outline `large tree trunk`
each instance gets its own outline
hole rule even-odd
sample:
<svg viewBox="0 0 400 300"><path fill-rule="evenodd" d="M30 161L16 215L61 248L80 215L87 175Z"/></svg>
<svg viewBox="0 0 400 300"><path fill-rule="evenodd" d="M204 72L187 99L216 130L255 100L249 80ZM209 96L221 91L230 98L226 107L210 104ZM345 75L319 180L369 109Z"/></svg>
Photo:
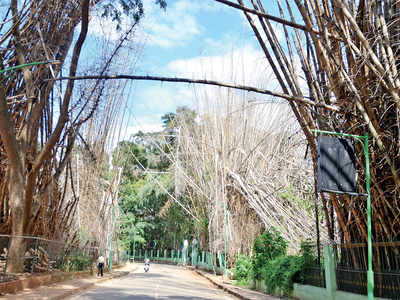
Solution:
<svg viewBox="0 0 400 300"><path fill-rule="evenodd" d="M13 237L10 244L8 258L8 266L7 271L11 273L16 273L24 271L24 261L23 257L26 250L25 247L25 241L23 237L24 232L23 223L23 219L25 203L25 188L26 183L24 171L22 168L11 168L9 185L9 189L10 199L11 199L10 204L12 212L12 231Z"/></svg>
<svg viewBox="0 0 400 300"><path fill-rule="evenodd" d="M0 136L8 155L9 170L10 170L8 182L9 197L13 220L12 225L12 231L15 236L23 236L23 221L26 179L25 178L25 170L23 162L23 153L19 150L20 148L15 137L14 129L10 120L10 115L8 111L6 99L5 97L4 86L0 82ZM21 238L12 238L9 251L9 262L8 264L10 272L22 272L24 268L23 257L25 251L24 246L24 240Z"/></svg>
<svg viewBox="0 0 400 300"><path fill-rule="evenodd" d="M40 210L41 203L36 204L36 211L33 211L33 201L39 183L42 182L42 186L51 185L53 173L47 171L54 160L58 162L58 168L55 173L59 175L65 166L71 151L73 144L69 144L62 157L55 158L57 153L57 143L70 137L72 131L67 131L66 125L69 118L68 113L74 85L73 81L68 82L67 88L62 101L61 110L54 130L49 132L47 140L38 147L38 138L41 119L47 101L37 101L40 95L34 95L38 89L34 89L33 79L35 74L36 80L40 80L40 72L31 71L29 67L24 67L21 80L26 103L21 114L12 114L18 105L7 103L3 82L7 82L8 90L13 89L20 92L18 87L12 86L13 81L3 77L0 88L0 138L7 156L9 173L8 184L8 194L11 211L11 232L13 236L10 242L8 271L13 273L24 272L24 264L25 242L23 235L30 234L29 230L32 214L36 215ZM21 42L26 38L19 29L21 19L19 15L17 0L12 0L10 7L13 15L13 25L12 37L15 48L15 57L18 65L25 65L28 59L35 61L37 53L30 53L31 49ZM69 75L75 76L82 47L88 31L88 22L89 0L85 0L80 3L80 14L76 15L76 20L81 20L81 31L73 51ZM43 183L43 174L50 178ZM48 83L47 89L52 88L52 84ZM53 5L62 5L61 1ZM49 6L49 1L43 3ZM74 29L67 27L66 31ZM17 125L18 119L22 124Z"/></svg>

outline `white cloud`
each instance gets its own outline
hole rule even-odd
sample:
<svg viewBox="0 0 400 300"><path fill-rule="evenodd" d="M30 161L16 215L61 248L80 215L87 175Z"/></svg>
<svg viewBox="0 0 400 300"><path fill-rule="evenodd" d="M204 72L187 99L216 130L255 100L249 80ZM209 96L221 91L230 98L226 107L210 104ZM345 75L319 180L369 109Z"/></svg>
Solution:
<svg viewBox="0 0 400 300"><path fill-rule="evenodd" d="M172 2L165 11L155 4L153 0L143 0L145 14L141 21L137 33L140 38L146 39L148 44L164 47L169 47L182 45L194 37L200 34L203 30L202 26L198 23L194 14L198 8L204 10L209 8L205 5L192 5L187 1L183 0ZM122 14L121 19L121 26L122 30L116 31L116 23L109 18L102 17L103 9L99 6L92 10L89 31L89 33L97 36L106 37L112 40L116 40L120 38L121 34L133 24L133 19Z"/></svg>
<svg viewBox="0 0 400 300"><path fill-rule="evenodd" d="M164 48L179 47L188 45L190 41L201 36L205 33L210 30L202 25L205 16L210 13L214 13L228 15L237 14L237 11L219 3L200 0L184 0L168 1L168 7L164 10L157 5L154 0L143 0L145 14L135 32L136 37L141 40L145 40L148 45ZM118 40L123 32L127 30L133 23L132 19L123 15L121 17L121 31L116 31L116 23L109 18L105 18L101 17L103 10L101 6L96 6L91 12L91 18L90 22L89 33L98 36L105 37L111 40Z"/></svg>
<svg viewBox="0 0 400 300"><path fill-rule="evenodd" d="M150 118L139 118L134 121L134 125L127 127L126 131L125 132L123 140L128 140L133 135L139 132L140 131L147 133L148 132L154 132L161 131L162 129L162 125L160 121L157 121Z"/></svg>
<svg viewBox="0 0 400 300"><path fill-rule="evenodd" d="M167 47L180 46L184 45L192 39L201 34L204 30L203 26L198 23L195 13L201 10L209 9L207 5L190 1L181 0L170 3L165 11L161 11L158 7L154 5L154 1L150 0L144 0L144 6L146 15L141 24L142 33L146 36L147 43L154 46Z"/></svg>
<svg viewBox="0 0 400 300"><path fill-rule="evenodd" d="M188 59L181 59L170 62L163 68L169 73L171 73L178 77L184 77L214 80L259 87L277 91L281 90L266 59L262 51L257 50L249 44L237 50L225 52L224 54L213 56L200 56ZM214 98L221 99L228 96L233 91L228 89L202 85L191 85L175 83L152 83L140 88L138 93L135 97L135 102L130 106L132 111L140 118L140 122L132 121L133 125L128 129L129 135L140 130L145 131L157 131L161 129L161 116L168 112L174 112L178 106L187 106L192 108L196 107L200 111L205 111L203 106L208 104L197 101L208 98L212 102ZM251 93L243 93L243 96L250 101L261 102L268 100L268 96Z"/></svg>
<svg viewBox="0 0 400 300"><path fill-rule="evenodd" d="M133 134L139 131L147 132L162 131L162 124L161 117L168 112L175 112L178 106L185 106L192 107L194 102L193 88L183 85L170 84L164 83L166 84L156 84L143 90L135 99L140 99L140 102L134 103L130 106L129 112L132 125L127 128L124 138L128 138Z"/></svg>
<svg viewBox="0 0 400 300"><path fill-rule="evenodd" d="M111 41L115 41L121 38L124 33L131 28L134 23L133 19L124 15L121 16L120 30L117 30L117 21L112 21L110 17L108 18L102 17L103 12L103 8L100 6L96 6L91 12L89 27L88 33L93 35L99 37L107 39ZM132 34L136 33L134 31Z"/></svg>
<svg viewBox="0 0 400 300"><path fill-rule="evenodd" d="M185 106L192 104L193 94L191 90L187 88L187 85L166 83L161 83L159 84L154 84L147 88L138 95L139 103L134 103L133 108L136 111L144 112L145 111L150 111L154 114L163 114L167 112L174 112L177 106Z"/></svg>
<svg viewBox="0 0 400 300"><path fill-rule="evenodd" d="M189 59L177 60L170 62L167 66L171 73L181 76L192 78L225 81L240 84L257 86L264 85L266 81L270 81L272 73L264 54L249 44L239 49L224 53L223 55L199 57Z"/></svg>

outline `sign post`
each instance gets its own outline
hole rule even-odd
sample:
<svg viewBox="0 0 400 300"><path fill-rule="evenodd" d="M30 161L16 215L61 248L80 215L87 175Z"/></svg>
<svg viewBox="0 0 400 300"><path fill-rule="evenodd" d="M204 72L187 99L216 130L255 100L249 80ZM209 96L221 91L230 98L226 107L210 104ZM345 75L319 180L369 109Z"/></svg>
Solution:
<svg viewBox="0 0 400 300"><path fill-rule="evenodd" d="M367 205L367 224L368 240L367 244L368 250L368 263L367 280L368 300L374 300L374 276L372 264L372 230L371 207L370 180L369 152L369 138L368 133L364 136L349 134L319 130L312 130L316 136L319 132L319 134L332 135L332 136L353 138L361 143L363 147L365 158L366 177Z"/></svg>

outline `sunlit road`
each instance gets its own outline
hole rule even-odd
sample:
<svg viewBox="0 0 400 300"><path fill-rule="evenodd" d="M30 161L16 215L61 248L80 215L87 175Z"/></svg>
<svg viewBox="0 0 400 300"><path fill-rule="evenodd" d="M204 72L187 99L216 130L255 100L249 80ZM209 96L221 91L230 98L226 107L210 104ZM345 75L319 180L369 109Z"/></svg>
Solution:
<svg viewBox="0 0 400 300"><path fill-rule="evenodd" d="M139 267L136 272L132 273L125 277L108 281L97 285L94 289L87 291L70 299L78 300L79 299L91 300L98 299L135 299L139 300L162 299L179 299L183 300L188 299L202 300L209 299L238 299L216 288L207 280L191 271L174 266L151 264L149 273L143 272L143 265L139 263Z"/></svg>

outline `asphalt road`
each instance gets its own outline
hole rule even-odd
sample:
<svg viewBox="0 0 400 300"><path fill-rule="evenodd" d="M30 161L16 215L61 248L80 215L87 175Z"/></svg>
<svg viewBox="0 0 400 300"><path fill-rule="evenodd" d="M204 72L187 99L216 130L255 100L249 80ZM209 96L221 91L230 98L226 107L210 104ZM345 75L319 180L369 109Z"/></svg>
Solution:
<svg viewBox="0 0 400 300"><path fill-rule="evenodd" d="M78 300L78 299L89 300L117 299L124 300L130 299L141 300L164 299L185 300L193 299L196 300L217 299L219 300L238 299L233 296L225 293L223 291L216 288L206 279L191 271L175 266L151 264L149 273L145 273L143 269L143 264L139 264L137 271L121 278L108 281L99 284L93 289L69 299Z"/></svg>

